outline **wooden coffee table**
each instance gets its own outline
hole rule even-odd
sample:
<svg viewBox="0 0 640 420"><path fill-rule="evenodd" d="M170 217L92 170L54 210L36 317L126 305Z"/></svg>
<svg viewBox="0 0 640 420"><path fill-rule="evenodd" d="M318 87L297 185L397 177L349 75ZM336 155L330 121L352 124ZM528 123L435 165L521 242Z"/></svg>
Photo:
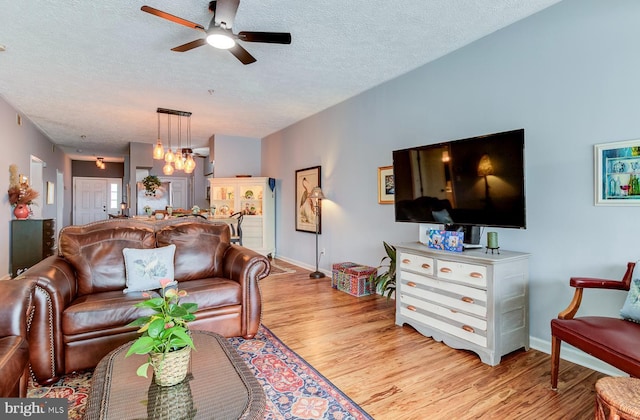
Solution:
<svg viewBox="0 0 640 420"><path fill-rule="evenodd" d="M146 355L134 355L124 358L131 342L121 346L107 355L100 361L93 374L89 397L84 419L183 419L263 419L265 407L265 395L263 389L244 362L224 337L213 333L202 331L192 331L193 339L196 350L192 351L189 374L183 383L170 387L161 387L153 384L151 368L148 378L136 376L136 368L146 361Z"/></svg>

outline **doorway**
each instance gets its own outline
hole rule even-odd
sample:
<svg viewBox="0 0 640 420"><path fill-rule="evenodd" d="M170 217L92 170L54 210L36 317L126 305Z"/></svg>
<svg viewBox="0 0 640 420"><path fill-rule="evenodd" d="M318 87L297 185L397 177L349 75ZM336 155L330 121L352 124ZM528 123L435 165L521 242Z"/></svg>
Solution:
<svg viewBox="0 0 640 420"><path fill-rule="evenodd" d="M111 178L73 177L73 225L85 224L101 220L106 220L110 214L117 214L120 210L120 204L122 193L122 180Z"/></svg>

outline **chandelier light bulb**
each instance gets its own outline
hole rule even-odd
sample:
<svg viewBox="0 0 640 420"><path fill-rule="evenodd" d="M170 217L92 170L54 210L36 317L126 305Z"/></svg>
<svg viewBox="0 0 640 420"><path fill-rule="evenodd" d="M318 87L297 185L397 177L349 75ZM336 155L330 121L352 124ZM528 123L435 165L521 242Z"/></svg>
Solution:
<svg viewBox="0 0 640 420"><path fill-rule="evenodd" d="M163 170L163 174L169 176L173 174L174 170L173 165L172 167L171 163L167 162L163 167L162 172Z"/></svg>
<svg viewBox="0 0 640 420"><path fill-rule="evenodd" d="M175 156L171 149L169 148L165 154L165 158L164 156L165 162L170 163L175 161Z"/></svg>
<svg viewBox="0 0 640 420"><path fill-rule="evenodd" d="M153 158L157 160L162 160L164 157L164 149L160 139L158 137L158 140L154 148L153 153Z"/></svg>
<svg viewBox="0 0 640 420"><path fill-rule="evenodd" d="M174 163L176 171L177 170L184 170L185 168L185 162L183 157L181 153L180 153L176 155L176 158Z"/></svg>

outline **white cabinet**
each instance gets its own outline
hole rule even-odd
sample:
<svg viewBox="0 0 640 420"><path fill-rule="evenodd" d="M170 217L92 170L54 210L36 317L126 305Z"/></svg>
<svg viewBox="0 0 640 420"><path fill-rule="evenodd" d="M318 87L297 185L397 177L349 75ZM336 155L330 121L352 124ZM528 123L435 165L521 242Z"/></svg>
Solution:
<svg viewBox="0 0 640 420"><path fill-rule="evenodd" d="M491 254L482 249L467 250L461 253L434 250L417 243L397 245L396 308L396 325L408 324L424 335L445 343L453 348L470 350L478 354L483 362L493 366L499 364L502 356L520 348L529 349L528 308L528 254L501 250L499 254Z"/></svg>
<svg viewBox="0 0 640 420"><path fill-rule="evenodd" d="M269 178L263 177L248 177L244 178L210 178L210 206L213 213L213 218L226 218L239 211L243 212L242 232L243 236L243 246L254 250L264 255L271 255L275 257L275 191L272 191L269 185Z"/></svg>

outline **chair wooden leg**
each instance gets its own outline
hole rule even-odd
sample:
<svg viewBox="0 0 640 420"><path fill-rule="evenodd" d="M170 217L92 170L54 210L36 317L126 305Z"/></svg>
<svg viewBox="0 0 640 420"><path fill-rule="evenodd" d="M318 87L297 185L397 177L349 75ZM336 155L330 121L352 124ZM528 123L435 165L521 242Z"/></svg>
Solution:
<svg viewBox="0 0 640 420"><path fill-rule="evenodd" d="M552 336L551 349L551 386L552 390L557 390L560 355L561 340L554 336Z"/></svg>

